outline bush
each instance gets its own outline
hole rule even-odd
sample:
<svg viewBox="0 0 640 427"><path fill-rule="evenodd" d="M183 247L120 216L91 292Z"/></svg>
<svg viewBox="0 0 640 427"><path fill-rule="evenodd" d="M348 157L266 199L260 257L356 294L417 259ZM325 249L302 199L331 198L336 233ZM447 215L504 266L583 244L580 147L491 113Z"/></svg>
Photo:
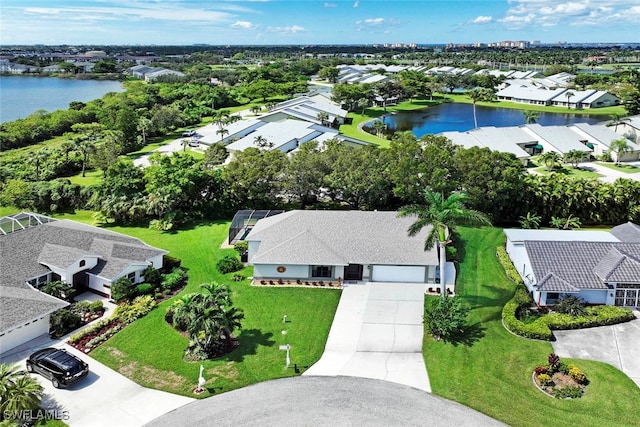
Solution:
<svg viewBox="0 0 640 427"><path fill-rule="evenodd" d="M239 274L234 274L231 279L234 282L242 282L244 279L245 281L245 276L241 274L237 273Z"/></svg>
<svg viewBox="0 0 640 427"><path fill-rule="evenodd" d="M431 301L425 312L424 319L424 323L433 336L438 340L441 338L446 340L463 330L466 325L466 321L468 312L468 308L462 306L461 300L457 297L441 298L439 297Z"/></svg>
<svg viewBox="0 0 640 427"><path fill-rule="evenodd" d="M118 302L126 299L130 299L135 296L135 288L132 283L131 280L126 277L121 277L112 283L111 292L111 297L114 301Z"/></svg>
<svg viewBox="0 0 640 427"><path fill-rule="evenodd" d="M248 250L248 242L246 241L239 241L234 244L234 250L238 252L238 254L242 255L242 254L247 252Z"/></svg>
<svg viewBox="0 0 640 427"><path fill-rule="evenodd" d="M455 246L446 246L446 257L447 261L456 261L458 256L457 249Z"/></svg>
<svg viewBox="0 0 640 427"><path fill-rule="evenodd" d="M80 316L90 311L91 302L87 301L80 301L76 303L75 303L69 307L74 313L80 315Z"/></svg>
<svg viewBox="0 0 640 427"><path fill-rule="evenodd" d="M566 314L574 317L583 315L586 313L585 308L585 304L583 300L573 295L563 297L553 308L555 312Z"/></svg>
<svg viewBox="0 0 640 427"><path fill-rule="evenodd" d="M164 255L163 260L163 269L166 271L171 271L177 268L181 268L181 259L168 255Z"/></svg>
<svg viewBox="0 0 640 427"><path fill-rule="evenodd" d="M501 246L497 248L496 254L500 262L504 269L507 276L513 281L519 284L523 284L523 281L508 255L504 247Z"/></svg>
<svg viewBox="0 0 640 427"><path fill-rule="evenodd" d="M171 290L176 289L184 285L188 279L186 272L180 268L174 268L170 273L162 275L162 279L161 286L164 290Z"/></svg>
<svg viewBox="0 0 640 427"><path fill-rule="evenodd" d="M134 299L132 303L123 303L117 307L114 313L113 318L121 320L124 324L128 324L148 314L157 304L155 300L149 294L144 296L139 296Z"/></svg>
<svg viewBox="0 0 640 427"><path fill-rule="evenodd" d="M517 318L517 314L520 309L531 304L532 300L524 286L518 286L513 298L505 304L502 313L503 323L507 329L516 334L527 338L551 341L552 337L552 333L547 325L546 316L541 317L531 323L525 323Z"/></svg>
<svg viewBox="0 0 640 427"><path fill-rule="evenodd" d="M89 307L89 311L92 313L96 313L103 312L104 310L103 302L100 300L96 300L98 301L91 302Z"/></svg>
<svg viewBox="0 0 640 427"><path fill-rule="evenodd" d="M585 374L576 366L572 364L568 365L569 370L568 375L573 379L580 384L586 384L587 382L587 378Z"/></svg>
<svg viewBox="0 0 640 427"><path fill-rule="evenodd" d="M635 319L633 312L629 308L604 305L600 306L586 307L584 315L575 317L568 314L556 313L551 313L545 317L549 328L556 330L578 329L583 328L616 324Z"/></svg>
<svg viewBox="0 0 640 427"><path fill-rule="evenodd" d="M553 384L553 381L551 377L547 374L539 374L537 377L538 380L541 386L547 386Z"/></svg>
<svg viewBox="0 0 640 427"><path fill-rule="evenodd" d="M159 271L152 266L148 266L144 271L143 274L145 283L148 283L152 285L152 287L158 287L160 284L162 279L160 271Z"/></svg>
<svg viewBox="0 0 640 427"><path fill-rule="evenodd" d="M545 366L537 366L534 370L534 371L536 374L537 375L544 374L548 374L548 368Z"/></svg>
<svg viewBox="0 0 640 427"><path fill-rule="evenodd" d="M103 319L99 320L91 326L77 333L70 336L68 342L74 344L80 341L85 337L103 328L114 321L111 319Z"/></svg>
<svg viewBox="0 0 640 427"><path fill-rule="evenodd" d="M574 398L578 398L582 397L583 393L583 388L578 385L571 386L567 386L557 389L553 389L553 397L561 399Z"/></svg>
<svg viewBox="0 0 640 427"><path fill-rule="evenodd" d="M232 273L240 270L244 268L244 266L240 260L234 256L228 255L221 259L217 262L216 267L222 274Z"/></svg>
<svg viewBox="0 0 640 427"><path fill-rule="evenodd" d="M141 295L149 295L153 293L153 287L151 284L147 283L141 283L136 286L136 295L140 296Z"/></svg>
<svg viewBox="0 0 640 427"><path fill-rule="evenodd" d="M58 337L63 335L72 330L76 329L82 325L82 317L69 308L62 308L57 310L50 315L50 329L53 333L53 335Z"/></svg>

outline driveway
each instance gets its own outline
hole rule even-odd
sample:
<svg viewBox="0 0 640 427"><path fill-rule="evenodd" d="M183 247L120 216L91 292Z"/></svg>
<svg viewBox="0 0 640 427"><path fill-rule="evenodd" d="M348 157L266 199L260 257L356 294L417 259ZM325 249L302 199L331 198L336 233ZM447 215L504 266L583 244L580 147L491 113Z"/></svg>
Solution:
<svg viewBox="0 0 640 427"><path fill-rule="evenodd" d="M501 423L479 412L455 402L409 387L384 381L350 377L309 377L302 376L264 382L194 402L172 411L146 425L156 427L193 426L292 426L349 426L386 427L390 426L475 427L506 426Z"/></svg>
<svg viewBox="0 0 640 427"><path fill-rule="evenodd" d="M431 391L427 372L422 353L425 284L401 283L376 283L345 285L330 331L324 353L319 361L302 374L312 376L351 376L384 380L410 386L427 392Z"/></svg>
<svg viewBox="0 0 640 427"><path fill-rule="evenodd" d="M557 341L552 343L555 353L562 357L566 357L601 361L612 365L619 369L628 376L640 387L640 321L640 313L635 311L636 319L632 321L615 325L575 330L553 331Z"/></svg>

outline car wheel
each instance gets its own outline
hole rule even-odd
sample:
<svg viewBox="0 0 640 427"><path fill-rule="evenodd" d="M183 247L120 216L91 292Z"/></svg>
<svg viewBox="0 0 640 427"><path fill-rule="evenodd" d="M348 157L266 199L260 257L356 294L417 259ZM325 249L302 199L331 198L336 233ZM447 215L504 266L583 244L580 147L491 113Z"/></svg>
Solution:
<svg viewBox="0 0 640 427"><path fill-rule="evenodd" d="M52 384L54 388L60 388L60 384L58 380L54 378L52 380Z"/></svg>
<svg viewBox="0 0 640 427"><path fill-rule="evenodd" d="M34 371L33 365L31 363L27 362L26 363L26 369L28 372L33 373Z"/></svg>

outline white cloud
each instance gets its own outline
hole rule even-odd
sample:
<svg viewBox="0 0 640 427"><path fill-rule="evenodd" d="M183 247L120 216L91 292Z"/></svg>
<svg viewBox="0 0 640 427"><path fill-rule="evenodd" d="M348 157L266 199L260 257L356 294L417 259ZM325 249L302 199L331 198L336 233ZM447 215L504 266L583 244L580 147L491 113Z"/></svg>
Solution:
<svg viewBox="0 0 640 427"><path fill-rule="evenodd" d="M278 27L269 27L268 26L267 31L271 32L275 32L285 34L293 34L300 33L305 31L305 28L301 26L295 25L292 26Z"/></svg>
<svg viewBox="0 0 640 427"><path fill-rule="evenodd" d="M477 24L483 24L492 22L493 20L492 16L479 16L474 19L470 22Z"/></svg>
<svg viewBox="0 0 640 427"><path fill-rule="evenodd" d="M380 25L384 23L385 21L385 19L380 17L376 18L370 18L366 19L363 21L362 22L369 25Z"/></svg>
<svg viewBox="0 0 640 427"><path fill-rule="evenodd" d="M359 0L356 0L353 5L353 8L358 8L359 6Z"/></svg>
<svg viewBox="0 0 640 427"><path fill-rule="evenodd" d="M323 6L326 8L334 8L338 6L334 3L325 2Z"/></svg>
<svg viewBox="0 0 640 427"><path fill-rule="evenodd" d="M235 23L231 25L231 28L242 29L251 29L255 28L255 26L252 22L248 21L236 21Z"/></svg>

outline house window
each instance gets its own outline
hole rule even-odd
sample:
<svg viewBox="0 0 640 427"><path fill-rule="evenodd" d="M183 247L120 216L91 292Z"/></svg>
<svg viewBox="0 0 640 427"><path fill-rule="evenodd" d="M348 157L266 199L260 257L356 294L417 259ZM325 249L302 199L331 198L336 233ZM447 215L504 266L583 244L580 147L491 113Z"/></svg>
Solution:
<svg viewBox="0 0 640 427"><path fill-rule="evenodd" d="M86 265L86 261L84 260L80 260L79 265L80 267L84 267Z"/></svg>
<svg viewBox="0 0 640 427"><path fill-rule="evenodd" d="M560 293L547 293L546 304L554 304L558 301Z"/></svg>
<svg viewBox="0 0 640 427"><path fill-rule="evenodd" d="M312 277L323 278L331 278L332 276L332 267L330 266L313 266L312 269Z"/></svg>
<svg viewBox="0 0 640 427"><path fill-rule="evenodd" d="M136 276L136 272L132 272L128 274L127 277L131 282L135 282Z"/></svg>

